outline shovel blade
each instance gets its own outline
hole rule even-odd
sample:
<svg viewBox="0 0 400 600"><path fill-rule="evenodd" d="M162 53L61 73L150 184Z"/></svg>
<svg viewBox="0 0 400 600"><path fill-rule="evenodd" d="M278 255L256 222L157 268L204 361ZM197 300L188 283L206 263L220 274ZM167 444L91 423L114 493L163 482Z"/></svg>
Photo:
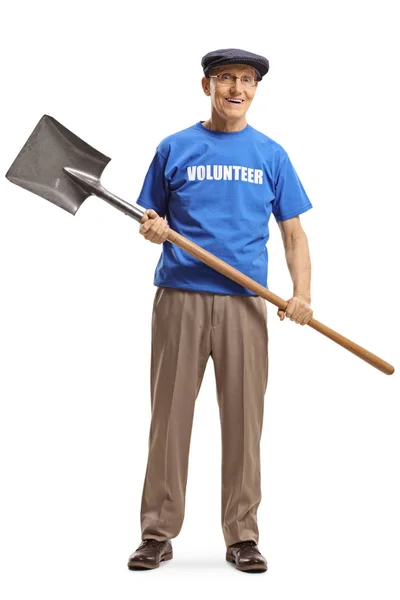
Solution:
<svg viewBox="0 0 400 600"><path fill-rule="evenodd" d="M8 171L6 176L11 182L44 198L74 215L86 198L92 194L89 190L68 175L64 168L78 169L89 177L99 182L103 170L111 159L95 149L74 134L51 116L43 115Z"/></svg>

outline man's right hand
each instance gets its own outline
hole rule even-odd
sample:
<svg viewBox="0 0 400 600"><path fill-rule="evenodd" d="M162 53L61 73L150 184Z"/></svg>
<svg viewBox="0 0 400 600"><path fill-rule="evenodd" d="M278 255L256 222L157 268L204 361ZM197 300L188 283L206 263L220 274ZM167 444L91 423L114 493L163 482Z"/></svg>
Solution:
<svg viewBox="0 0 400 600"><path fill-rule="evenodd" d="M140 226L139 233L143 235L145 239L157 244L161 244L167 239L169 232L169 227L166 220L158 215L153 209L147 209L140 222Z"/></svg>

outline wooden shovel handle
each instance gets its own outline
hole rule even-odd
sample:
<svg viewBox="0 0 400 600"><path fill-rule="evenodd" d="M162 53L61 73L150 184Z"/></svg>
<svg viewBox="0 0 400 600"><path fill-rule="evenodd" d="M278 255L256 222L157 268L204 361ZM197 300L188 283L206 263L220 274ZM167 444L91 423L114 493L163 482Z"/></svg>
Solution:
<svg viewBox="0 0 400 600"><path fill-rule="evenodd" d="M167 241L171 242L230 279L234 281L258 295L262 297L281 309L286 310L289 303L271 292L266 288L215 256L176 232L170 229ZM379 370L388 375L393 374L394 370L393 366L377 356L313 318L306 324L332 340Z"/></svg>

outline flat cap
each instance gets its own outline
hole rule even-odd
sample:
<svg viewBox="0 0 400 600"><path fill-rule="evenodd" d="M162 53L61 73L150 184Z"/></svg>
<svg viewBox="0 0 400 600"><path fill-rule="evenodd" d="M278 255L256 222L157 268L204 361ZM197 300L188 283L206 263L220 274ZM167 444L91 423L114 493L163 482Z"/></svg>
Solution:
<svg viewBox="0 0 400 600"><path fill-rule="evenodd" d="M202 57L201 63L205 76L207 76L213 68L228 64L245 64L255 68L261 79L269 71L269 61L265 57L240 49L229 48L212 51Z"/></svg>

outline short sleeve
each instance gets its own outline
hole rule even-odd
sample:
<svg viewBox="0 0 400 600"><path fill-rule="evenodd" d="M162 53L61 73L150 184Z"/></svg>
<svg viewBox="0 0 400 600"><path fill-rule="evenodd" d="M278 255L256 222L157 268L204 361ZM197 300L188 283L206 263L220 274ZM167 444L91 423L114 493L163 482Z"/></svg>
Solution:
<svg viewBox="0 0 400 600"><path fill-rule="evenodd" d="M152 209L156 211L158 215L164 217L167 211L167 207L170 193L169 190L168 180L166 179L165 172L166 160L157 148L157 150L146 174L142 189L136 202L139 205L147 209Z"/></svg>
<svg viewBox="0 0 400 600"><path fill-rule="evenodd" d="M281 221L292 218L312 208L312 205L296 172L287 153L280 165L277 179L275 183L275 198L272 204L272 211L275 217L276 221Z"/></svg>

